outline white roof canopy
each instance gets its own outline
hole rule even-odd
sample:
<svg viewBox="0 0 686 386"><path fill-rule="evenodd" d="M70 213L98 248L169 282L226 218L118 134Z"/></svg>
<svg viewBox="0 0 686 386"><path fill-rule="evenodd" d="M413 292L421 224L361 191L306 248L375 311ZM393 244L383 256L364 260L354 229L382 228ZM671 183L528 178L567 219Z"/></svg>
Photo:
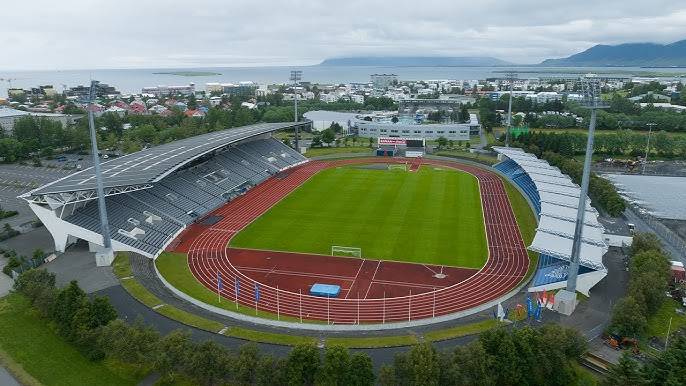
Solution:
<svg viewBox="0 0 686 386"><path fill-rule="evenodd" d="M540 215L538 228L532 244L528 249L568 261L570 260L580 193L580 188L566 175L557 168L531 154L515 148L494 147L495 151L515 162L532 180L540 198ZM598 220L598 213L590 204L590 198L586 203L580 255L580 264L593 269L603 270L602 257L607 250L603 234L604 229Z"/></svg>

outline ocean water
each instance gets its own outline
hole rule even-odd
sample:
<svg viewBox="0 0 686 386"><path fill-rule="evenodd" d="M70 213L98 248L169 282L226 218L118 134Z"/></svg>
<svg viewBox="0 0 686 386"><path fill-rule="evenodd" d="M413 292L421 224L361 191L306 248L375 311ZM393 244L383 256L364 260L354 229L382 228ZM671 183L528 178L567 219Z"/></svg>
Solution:
<svg viewBox="0 0 686 386"><path fill-rule="evenodd" d="M196 84L196 89L204 91L207 82L228 82L253 81L262 84L287 83L290 70L303 70L302 80L318 83L336 83L369 82L371 73L390 73L397 74L400 80L434 80L441 79L464 80L475 80L501 76L503 71L510 70L521 71L520 78L544 76L576 76L580 73L592 72L610 75L625 76L632 74L639 75L649 72L657 72L667 74L685 74L686 69L648 69L632 67L620 68L587 68L505 67L420 67L306 66L304 67L242 67L167 69L121 69L46 71L0 71L0 97L6 96L8 87L28 88L48 84L52 85L59 91L66 87L88 84L93 79L112 85L124 93L139 93L142 87L162 85L184 85L191 82ZM158 73L175 71L215 72L221 75L195 76L183 76Z"/></svg>

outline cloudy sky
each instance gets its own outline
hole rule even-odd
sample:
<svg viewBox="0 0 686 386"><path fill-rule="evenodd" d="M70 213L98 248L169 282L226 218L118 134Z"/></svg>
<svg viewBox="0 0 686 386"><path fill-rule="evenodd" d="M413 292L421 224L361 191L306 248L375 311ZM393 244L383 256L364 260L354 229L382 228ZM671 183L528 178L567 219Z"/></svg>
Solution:
<svg viewBox="0 0 686 386"><path fill-rule="evenodd" d="M667 43L686 38L686 3L682 0L488 0L427 0L417 1L395 0L194 0L190 1L164 0L3 0L0 6L0 70L187 67L276 65L299 65L314 64L328 57L398 55L491 56L519 63L535 63L547 58L567 56L595 45L645 41Z"/></svg>

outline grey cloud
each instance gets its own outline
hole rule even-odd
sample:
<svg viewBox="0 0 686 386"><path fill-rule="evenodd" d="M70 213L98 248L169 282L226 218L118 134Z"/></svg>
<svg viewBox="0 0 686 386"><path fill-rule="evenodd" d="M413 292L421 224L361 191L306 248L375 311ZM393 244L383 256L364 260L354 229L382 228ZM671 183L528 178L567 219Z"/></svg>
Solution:
<svg viewBox="0 0 686 386"><path fill-rule="evenodd" d="M0 69L50 69L295 64L312 64L328 57L351 55L475 55L492 56L521 63L534 63L546 58L565 56L599 43L613 44L631 41L669 42L686 38L686 5L678 1L653 0L648 7L644 1L538 0L505 1L501 0L468 1L460 0L387 1L353 0L342 2L326 0L197 0L193 1L129 0L109 1L95 0L31 1L11 1L3 5L3 22L0 26L0 46L4 48L0 60Z"/></svg>

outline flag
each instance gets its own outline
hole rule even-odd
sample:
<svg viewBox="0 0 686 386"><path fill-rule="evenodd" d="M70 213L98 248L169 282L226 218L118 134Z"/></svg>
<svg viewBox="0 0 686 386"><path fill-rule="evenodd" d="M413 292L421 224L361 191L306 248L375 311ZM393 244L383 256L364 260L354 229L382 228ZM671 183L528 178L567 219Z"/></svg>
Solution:
<svg viewBox="0 0 686 386"><path fill-rule="evenodd" d="M551 292L549 295L548 299L550 304L552 305L555 304L554 293L555 292Z"/></svg>
<svg viewBox="0 0 686 386"><path fill-rule="evenodd" d="M221 275L221 274L218 270L217 275L217 285L218 291L222 291L223 289L223 285Z"/></svg>
<svg viewBox="0 0 686 386"><path fill-rule="evenodd" d="M539 305L536 310L535 315L535 319L538 321L542 320L541 319L541 317L543 306L544 305L540 304Z"/></svg>
<svg viewBox="0 0 686 386"><path fill-rule="evenodd" d="M255 283L254 292L255 301L258 302L260 298L260 287L258 283Z"/></svg>
<svg viewBox="0 0 686 386"><path fill-rule="evenodd" d="M505 318L505 312L503 308L501 303L498 303L497 310L497 318L501 321L503 321Z"/></svg>
<svg viewBox="0 0 686 386"><path fill-rule="evenodd" d="M240 290L240 280L237 276L235 279L235 294L236 298L238 298Z"/></svg>
<svg viewBox="0 0 686 386"><path fill-rule="evenodd" d="M542 299L545 306L547 306L548 302L548 295L546 290L543 291Z"/></svg>
<svg viewBox="0 0 686 386"><path fill-rule="evenodd" d="M533 305L531 299L529 295L528 294L526 299L527 309L527 316L529 317L533 316Z"/></svg>

